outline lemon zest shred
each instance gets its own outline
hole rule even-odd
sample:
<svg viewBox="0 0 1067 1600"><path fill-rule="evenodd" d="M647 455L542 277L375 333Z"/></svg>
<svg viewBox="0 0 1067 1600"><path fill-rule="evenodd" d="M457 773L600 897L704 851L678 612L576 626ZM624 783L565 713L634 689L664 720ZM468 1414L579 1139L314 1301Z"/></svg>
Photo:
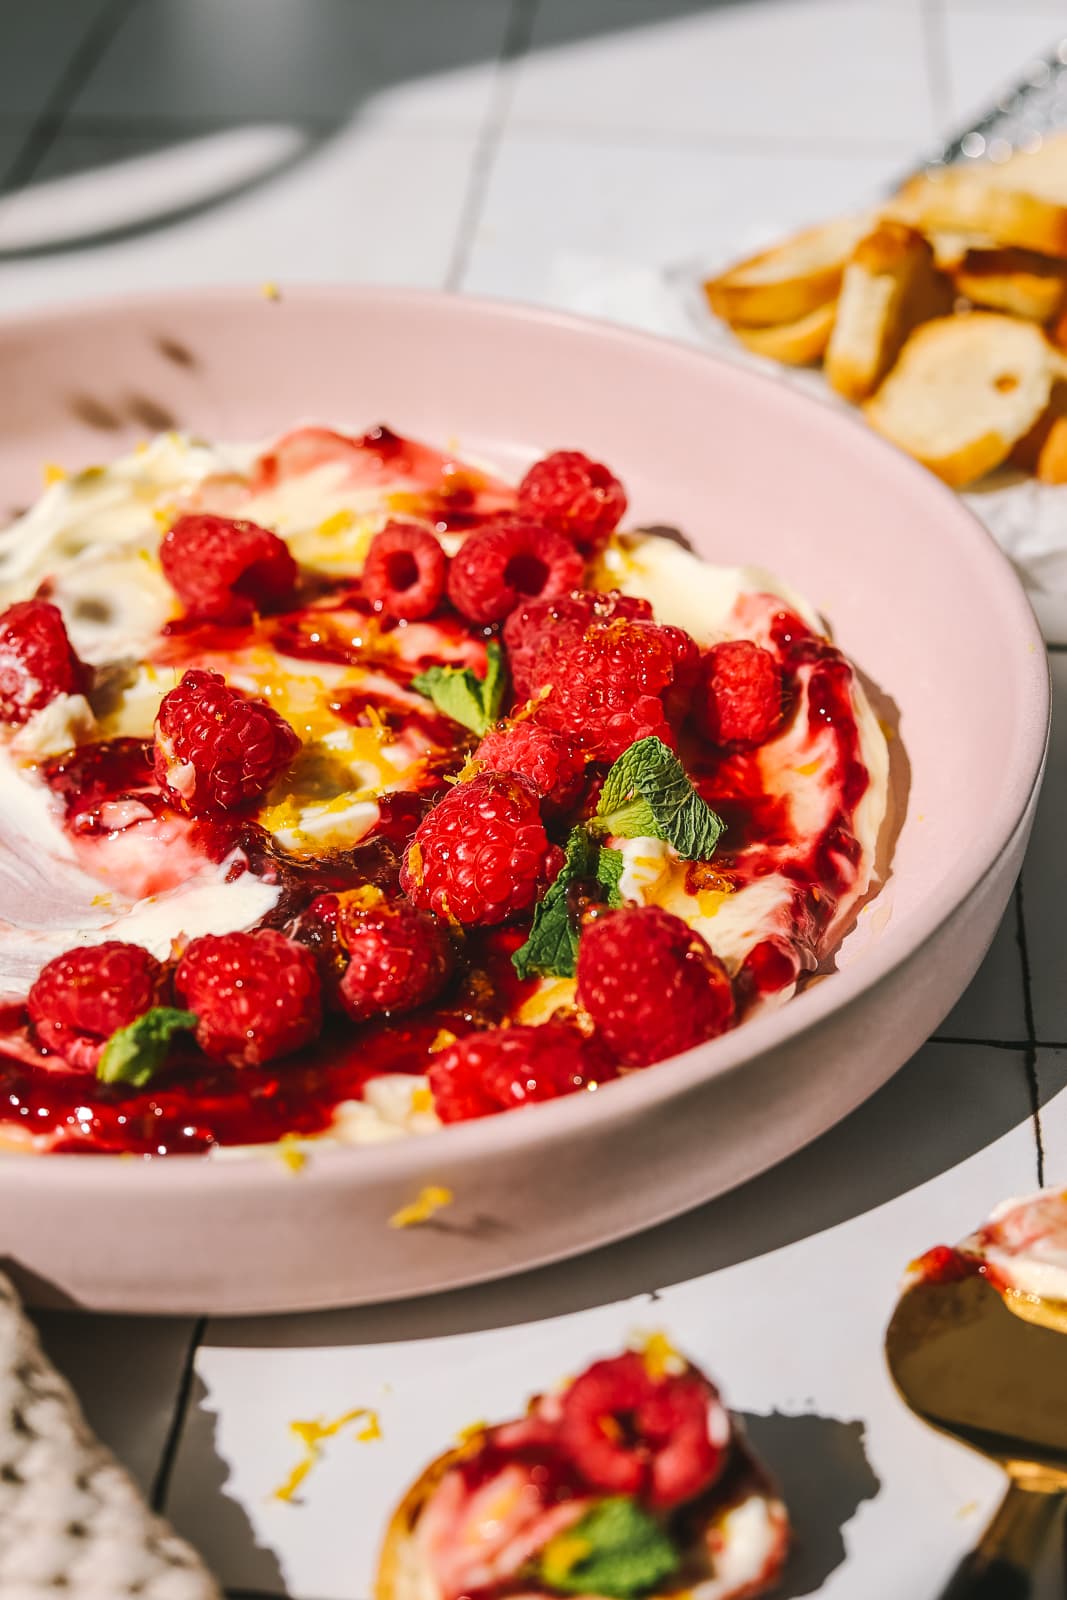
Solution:
<svg viewBox="0 0 1067 1600"><path fill-rule="evenodd" d="M299 1172L305 1166L307 1159L307 1154L300 1146L300 1135L292 1132L283 1133L277 1143L277 1153L280 1160L290 1171Z"/></svg>
<svg viewBox="0 0 1067 1600"><path fill-rule="evenodd" d="M49 486L67 479L68 473L60 464L52 462L45 462L42 468L42 474L45 485Z"/></svg>
<svg viewBox="0 0 1067 1600"><path fill-rule="evenodd" d="M434 1054L449 1048L457 1042L457 1036L447 1028L439 1029L429 1047L429 1053Z"/></svg>
<svg viewBox="0 0 1067 1600"><path fill-rule="evenodd" d="M264 299L275 302L281 300L281 291L276 281L268 280L261 284L260 293Z"/></svg>
<svg viewBox="0 0 1067 1600"><path fill-rule="evenodd" d="M294 1466L285 1480L273 1493L273 1498L285 1502L291 1502L296 1492L321 1457L323 1440L336 1436L343 1428L364 1420L364 1426L355 1436L358 1442L368 1442L383 1437L378 1412L366 1407L357 1407L326 1423L321 1419L291 1421L289 1425L290 1431L302 1444L306 1453Z"/></svg>
<svg viewBox="0 0 1067 1600"><path fill-rule="evenodd" d="M349 509L341 508L324 519L318 526L316 532L319 537L330 538L349 531L354 525L356 520L355 513Z"/></svg>
<svg viewBox="0 0 1067 1600"><path fill-rule="evenodd" d="M686 1369L687 1362L662 1330L655 1330L641 1336L637 1342L637 1348L650 1378L657 1382L668 1376L677 1376Z"/></svg>
<svg viewBox="0 0 1067 1600"><path fill-rule="evenodd" d="M412 1091L410 1109L412 1114L424 1114L432 1111L434 1106L432 1091L428 1087L420 1086Z"/></svg>
<svg viewBox="0 0 1067 1600"><path fill-rule="evenodd" d="M454 1199L453 1191L445 1187L436 1185L429 1185L422 1189L414 1201L396 1211L389 1219L389 1226L395 1228L405 1228L421 1224L429 1220L440 1210L452 1204Z"/></svg>

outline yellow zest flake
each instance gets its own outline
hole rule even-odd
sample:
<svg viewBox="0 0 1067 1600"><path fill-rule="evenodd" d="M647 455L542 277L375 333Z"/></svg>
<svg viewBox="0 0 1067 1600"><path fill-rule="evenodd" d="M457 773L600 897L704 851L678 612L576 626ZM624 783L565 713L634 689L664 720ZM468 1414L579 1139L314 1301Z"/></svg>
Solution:
<svg viewBox="0 0 1067 1600"><path fill-rule="evenodd" d="M272 280L267 280L261 286L260 292L263 298L269 301L279 301L281 298L281 292L277 283Z"/></svg>
<svg viewBox="0 0 1067 1600"><path fill-rule="evenodd" d="M486 1421L477 1421L462 1428L455 1435L456 1444L461 1448L468 1446L477 1446L488 1429L489 1425Z"/></svg>
<svg viewBox="0 0 1067 1600"><path fill-rule="evenodd" d="M176 518L175 507L161 506L153 508L152 516L158 527L164 532L168 531Z"/></svg>
<svg viewBox="0 0 1067 1600"><path fill-rule="evenodd" d="M66 479L68 475L66 470L59 464L52 462L45 462L42 471L43 481L47 487Z"/></svg>
<svg viewBox="0 0 1067 1600"><path fill-rule="evenodd" d="M318 525L317 532L318 536L328 539L349 531L355 524L356 520L355 514L351 510L342 508L326 518Z"/></svg>
<svg viewBox="0 0 1067 1600"><path fill-rule="evenodd" d="M394 512L421 514L426 510L429 497L422 491L395 491L384 496L388 510Z"/></svg>
<svg viewBox="0 0 1067 1600"><path fill-rule="evenodd" d="M410 878L417 886L421 886L424 881L424 872L421 847L416 840L411 843L408 848L406 860L407 871Z"/></svg>
<svg viewBox="0 0 1067 1600"><path fill-rule="evenodd" d="M402 1207L389 1218L389 1226L395 1228L404 1228L419 1225L431 1219L437 1212L453 1203L453 1192L446 1187L431 1185L423 1188L415 1200L407 1206Z"/></svg>
<svg viewBox="0 0 1067 1600"><path fill-rule="evenodd" d="M623 1431L621 1425L613 1415L605 1413L597 1419L597 1426L602 1434L612 1443L620 1443L623 1438Z"/></svg>
<svg viewBox="0 0 1067 1600"><path fill-rule="evenodd" d="M486 481L483 474L458 462L447 461L442 468L440 493L447 498L470 493L476 493L485 486Z"/></svg>
<svg viewBox="0 0 1067 1600"><path fill-rule="evenodd" d="M552 1542L553 1570L561 1573L570 1573L574 1568L587 1559L593 1548L590 1541L577 1535L560 1534Z"/></svg>
<svg viewBox="0 0 1067 1600"><path fill-rule="evenodd" d="M280 1137L277 1146L277 1153L280 1160L290 1171L299 1172L306 1165L307 1155L300 1147L300 1135L288 1131Z"/></svg>
<svg viewBox="0 0 1067 1600"><path fill-rule="evenodd" d="M446 780L451 783L456 784L470 781L481 773L484 763L476 760L472 754L467 757L463 766L458 773Z"/></svg>
<svg viewBox="0 0 1067 1600"><path fill-rule="evenodd" d="M795 769L798 776L807 777L815 775L820 769L821 764L819 760L815 759Z"/></svg>
<svg viewBox="0 0 1067 1600"><path fill-rule="evenodd" d="M688 1364L669 1339L660 1329L641 1337L636 1346L650 1378L654 1381L659 1381L668 1376L678 1376L686 1370Z"/></svg>
<svg viewBox="0 0 1067 1600"><path fill-rule="evenodd" d="M460 921L453 913L446 893L442 892L439 898L439 909L441 914L453 929L459 930L462 925ZM409 871L410 869L410 852L409 854ZM421 856L420 858L420 871L421 869Z"/></svg>
<svg viewBox="0 0 1067 1600"><path fill-rule="evenodd" d="M100 892L93 896L90 903L95 908L102 908L107 909L111 907L113 903L111 894L108 892Z"/></svg>
<svg viewBox="0 0 1067 1600"><path fill-rule="evenodd" d="M302 815L301 808L293 797L289 796L277 804L266 808L260 813L260 821L269 832L274 833L284 830L298 830Z"/></svg>
<svg viewBox="0 0 1067 1600"><path fill-rule="evenodd" d="M422 1114L431 1112L434 1108L433 1092L426 1086L418 1086L413 1091L411 1096L410 1109L412 1114Z"/></svg>
<svg viewBox="0 0 1067 1600"><path fill-rule="evenodd" d="M342 892L338 897L342 903L357 910L374 910L385 901L384 891L370 883L361 885L354 889Z"/></svg>
<svg viewBox="0 0 1067 1600"><path fill-rule="evenodd" d="M348 1412L328 1423L320 1419L290 1422L290 1430L303 1445L306 1454L296 1464L286 1479L274 1492L273 1498L285 1502L291 1502L295 1494L321 1456L323 1441L336 1435L344 1428L362 1420L365 1426L356 1434L356 1439L365 1442L382 1438L378 1414L370 1408L360 1407Z"/></svg>
<svg viewBox="0 0 1067 1600"><path fill-rule="evenodd" d="M429 1053L438 1053L449 1048L457 1042L457 1036L449 1030L443 1028L438 1031L429 1047Z"/></svg>
<svg viewBox="0 0 1067 1600"><path fill-rule="evenodd" d="M379 711L372 703L367 703L364 709L370 724L371 731L379 745L389 744L393 742L392 732Z"/></svg>

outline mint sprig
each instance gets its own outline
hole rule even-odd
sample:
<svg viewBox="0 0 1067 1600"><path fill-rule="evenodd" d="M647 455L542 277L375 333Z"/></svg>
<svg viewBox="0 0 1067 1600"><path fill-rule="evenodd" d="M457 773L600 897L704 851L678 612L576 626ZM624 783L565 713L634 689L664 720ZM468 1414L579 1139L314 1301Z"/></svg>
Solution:
<svg viewBox="0 0 1067 1600"><path fill-rule="evenodd" d="M621 755L607 773L592 826L597 833L627 837L654 837L667 841L684 860L708 860L713 853L726 825L697 792L678 758L662 741L653 736L638 741Z"/></svg>
<svg viewBox="0 0 1067 1600"><path fill-rule="evenodd" d="M105 1083L128 1083L136 1087L144 1087L165 1063L173 1039L177 1033L194 1029L199 1021L195 1013L168 1007L154 1007L126 1027L116 1030L109 1038L97 1066L96 1078Z"/></svg>
<svg viewBox="0 0 1067 1600"><path fill-rule="evenodd" d="M603 1596L611 1600L635 1600L638 1595L653 1593L681 1567L681 1556L665 1529L632 1498L619 1496L601 1500L574 1525L550 1539L536 1559L531 1574L548 1588L562 1594Z"/></svg>
<svg viewBox="0 0 1067 1600"><path fill-rule="evenodd" d="M620 852L600 845L583 826L573 828L567 840L563 867L536 907L530 932L526 942L513 954L512 961L520 979L534 974L573 977L576 971L579 935L568 901L571 886L580 882L597 882L603 888L607 905L618 907L622 902L619 884L624 863Z"/></svg>
<svg viewBox="0 0 1067 1600"><path fill-rule="evenodd" d="M507 677L502 649L495 641L487 644L487 670L484 678L479 678L472 669L449 666L435 666L411 679L411 689L431 699L439 712L482 736L498 719L502 708L507 682Z"/></svg>

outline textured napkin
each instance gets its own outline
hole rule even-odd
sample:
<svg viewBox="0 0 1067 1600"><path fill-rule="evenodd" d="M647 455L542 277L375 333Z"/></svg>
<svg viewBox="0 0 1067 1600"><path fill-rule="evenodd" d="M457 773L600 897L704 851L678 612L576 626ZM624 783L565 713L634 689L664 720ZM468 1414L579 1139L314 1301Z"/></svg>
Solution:
<svg viewBox="0 0 1067 1600"><path fill-rule="evenodd" d="M90 1432L71 1388L48 1362L8 1280L0 1274L0 1595L5 1600L53 1600L60 1594L79 1600L221 1600L221 1592L192 1549L149 1509L127 1474Z"/></svg>
<svg viewBox="0 0 1067 1600"><path fill-rule="evenodd" d="M842 410L855 411L830 390L819 370L788 368L743 349L708 309L700 287L703 280L722 268L723 263L695 262L667 270L590 256L566 254L554 259L547 297L554 306L628 325L710 349L726 359L760 372ZM962 496L1005 551L1024 584L1048 642L1067 644L1067 486L1049 486L1005 468ZM762 228L738 244L738 256L780 237L783 230Z"/></svg>

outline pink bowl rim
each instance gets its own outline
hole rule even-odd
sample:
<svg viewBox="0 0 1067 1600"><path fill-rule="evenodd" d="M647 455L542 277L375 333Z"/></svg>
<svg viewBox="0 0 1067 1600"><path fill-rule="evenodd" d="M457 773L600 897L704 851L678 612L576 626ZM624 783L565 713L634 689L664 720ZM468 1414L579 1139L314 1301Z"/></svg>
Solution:
<svg viewBox="0 0 1067 1600"><path fill-rule="evenodd" d="M710 367L786 419L797 411L821 414L826 431L850 431L853 448L928 499L958 540L971 540L966 556L987 570L989 587L999 589L1002 660L1018 681L1023 759L990 806L987 829L964 849L919 909L887 927L862 959L726 1035L588 1094L532 1105L517 1115L486 1118L379 1145L311 1144L301 1182L338 1187L390 1178L401 1182L434 1166L444 1169L484 1152L511 1153L573 1132L592 1119L604 1126L630 1119L713 1078L727 1077L785 1041L798 1041L834 1014L843 1011L920 950L975 892L1023 821L1043 773L1051 714L1050 674L1044 639L1015 569L985 527L956 494L916 462L878 436L858 416L837 411L776 378L709 351L627 326L517 301L393 285L280 284L280 305L247 286L228 285L84 299L34 313L0 313L0 344L13 333L20 338L137 313L192 312L214 301L230 307L276 314L287 303L321 303L341 309L413 307L443 315L554 328L591 344L620 344L667 369ZM0 1152L0 1175L47 1173L40 1181L76 1191L132 1181L133 1172L152 1173L146 1181L184 1188L209 1182L244 1191L293 1182L282 1162L263 1158L275 1147L250 1147L247 1158L220 1159L191 1154L133 1161L126 1155L96 1155L87 1160L27 1159L22 1152Z"/></svg>

